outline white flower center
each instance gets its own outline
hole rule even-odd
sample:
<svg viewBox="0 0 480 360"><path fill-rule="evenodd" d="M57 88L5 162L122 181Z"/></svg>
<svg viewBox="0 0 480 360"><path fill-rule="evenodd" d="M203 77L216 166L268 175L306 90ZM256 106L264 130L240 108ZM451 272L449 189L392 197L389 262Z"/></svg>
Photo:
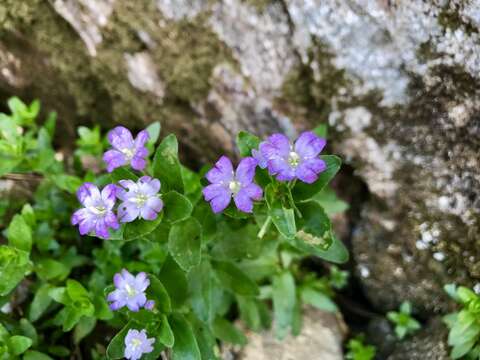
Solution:
<svg viewBox="0 0 480 360"><path fill-rule="evenodd" d="M233 180L229 182L229 188L230 190L234 195L238 193L241 188L241 183L237 181Z"/></svg>
<svg viewBox="0 0 480 360"><path fill-rule="evenodd" d="M103 215L105 214L107 210L105 206L101 205L100 206L96 206L90 207L90 211L96 215Z"/></svg>
<svg viewBox="0 0 480 360"><path fill-rule="evenodd" d="M128 161L132 159L134 155L134 151L130 148L123 148L121 151L125 156L127 160Z"/></svg>
<svg viewBox="0 0 480 360"><path fill-rule="evenodd" d="M129 285L130 284L125 284L125 289L127 293L128 296L131 297L137 296L136 295L136 290Z"/></svg>
<svg viewBox="0 0 480 360"><path fill-rule="evenodd" d="M135 203L136 203L138 208L142 207L148 199L148 196L142 193L138 193L136 197L133 199Z"/></svg>
<svg viewBox="0 0 480 360"><path fill-rule="evenodd" d="M137 338L133 338L130 343L131 346L135 349L140 346L142 342L141 340Z"/></svg>
<svg viewBox="0 0 480 360"><path fill-rule="evenodd" d="M300 157L296 152L292 151L289 154L288 158L288 162L292 167L296 167L298 166L300 161Z"/></svg>

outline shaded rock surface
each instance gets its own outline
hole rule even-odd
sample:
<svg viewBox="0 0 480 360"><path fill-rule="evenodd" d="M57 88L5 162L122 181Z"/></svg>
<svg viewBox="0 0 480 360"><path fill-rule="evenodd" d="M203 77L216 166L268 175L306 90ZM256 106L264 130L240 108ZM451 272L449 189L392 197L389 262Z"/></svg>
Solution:
<svg viewBox="0 0 480 360"><path fill-rule="evenodd" d="M440 318L434 318L417 334L410 338L408 338L398 344L392 354L386 359L391 360L446 360L450 359L447 340L448 331L442 323Z"/></svg>
<svg viewBox="0 0 480 360"><path fill-rule="evenodd" d="M301 333L296 337L289 335L283 341L276 340L272 331L260 334L252 333L248 334L248 345L238 354L237 359L248 360L294 360L298 359L307 360L339 360L343 359L342 350L343 335L341 325L337 317L330 313L323 312L309 308L304 315L304 320Z"/></svg>
<svg viewBox="0 0 480 360"><path fill-rule="evenodd" d="M161 0L139 1L117 0L33 0L29 1L5 0L0 3L0 99L14 94L27 98L39 98L47 109L57 109L65 131L74 137L75 125L82 123L101 123L107 127L119 122L137 129L154 120L160 120L166 132L173 131L179 136L184 153L197 164L215 158L223 151L232 152L236 131L245 129L263 136L278 130L291 134L326 121L331 125L331 150L341 155L355 171L354 175L366 184L370 193L369 199L361 205L361 217L350 222L355 225L351 240L356 272L370 301L381 311L397 307L403 300L411 300L418 309L438 312L450 307L442 290L444 283L455 282L470 286L479 285L480 273L480 156L480 0L457 1L309 0Z"/></svg>

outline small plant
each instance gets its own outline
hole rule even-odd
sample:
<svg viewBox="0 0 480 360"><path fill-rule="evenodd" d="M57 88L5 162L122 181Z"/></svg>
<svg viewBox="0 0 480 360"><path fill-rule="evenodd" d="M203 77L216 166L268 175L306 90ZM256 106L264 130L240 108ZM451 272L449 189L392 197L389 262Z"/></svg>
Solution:
<svg viewBox="0 0 480 360"><path fill-rule="evenodd" d="M398 339L402 340L406 336L414 333L421 328L420 323L411 316L412 307L410 302L407 301L402 303L400 307L399 312L392 311L387 313L387 317L391 322L395 324L395 332Z"/></svg>
<svg viewBox="0 0 480 360"><path fill-rule="evenodd" d="M448 343L452 348L451 355L452 359L458 359L464 357L468 359L480 359L480 297L471 290L462 286L458 287L454 284L444 285L444 289L450 297L458 303L461 307L460 311L448 314L443 319L449 330Z"/></svg>
<svg viewBox="0 0 480 360"><path fill-rule="evenodd" d="M29 204L14 206L0 204L0 225L5 224L0 247L0 308L0 360L20 356L28 360L73 357L72 347L95 359L156 359L165 351L175 359L218 360L218 341L245 345L246 337L234 324L230 316L236 312L249 329L257 331L270 326L274 317L276 337L300 332L302 305L309 304L328 311L338 311L333 299L335 290L345 286L349 274L332 266L330 274L321 278L302 269L302 260L311 255L331 263L342 263L348 260L348 251L334 234L329 215L347 208L327 186L340 168L341 160L335 155L319 155L326 144L324 127L302 133L293 144L284 134L275 134L262 141L252 134L240 132L237 138L238 154L243 158L235 165L227 156L221 156L212 167L195 172L180 163L177 138L171 133L158 142L161 128L158 122L135 134L120 125L103 136L100 128L79 127L74 155L59 152L54 146L55 116L51 114L43 124L36 120L39 110L38 101L27 106L16 98L9 100L10 114L0 114L0 176L35 179L34 192Z"/></svg>
<svg viewBox="0 0 480 360"><path fill-rule="evenodd" d="M350 340L347 344L347 350L346 359L357 360L371 360L375 357L376 351L375 346L366 344L364 342L364 336L358 336Z"/></svg>

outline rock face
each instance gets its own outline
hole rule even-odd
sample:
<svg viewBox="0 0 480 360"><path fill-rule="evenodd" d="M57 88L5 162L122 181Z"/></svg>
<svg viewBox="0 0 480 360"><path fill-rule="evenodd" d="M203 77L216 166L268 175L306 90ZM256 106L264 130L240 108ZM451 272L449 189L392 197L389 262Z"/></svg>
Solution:
<svg viewBox="0 0 480 360"><path fill-rule="evenodd" d="M440 318L434 318L416 335L401 342L396 346L395 350L386 360L446 360L450 359L448 346L446 341L448 332L442 323Z"/></svg>
<svg viewBox="0 0 480 360"><path fill-rule="evenodd" d="M4 0L0 5L0 99L15 94L28 98L40 98L47 109L57 109L66 131L73 136L75 123L100 122L107 126L116 122L139 128L152 120L160 120L166 130L177 133L189 158L199 162L210 160L223 151L232 152L235 132L244 129L263 135L279 130L289 134L327 121L331 126L331 150L341 155L371 192L368 201L359 205L362 209L351 239L356 270L368 298L379 310L397 307L403 300L411 300L417 308L435 312L449 308L441 287L446 283L455 282L475 286L480 278L480 82L480 0L457 1L311 0L160 0L140 1L118 0L32 0L27 2Z"/></svg>
<svg viewBox="0 0 480 360"><path fill-rule="evenodd" d="M343 334L338 319L330 313L321 312L317 310L308 309L304 315L304 320L301 334L296 337L289 336L285 339L281 341L276 340L272 332L257 334L253 333L248 335L249 342L236 358L243 360L292 360L296 359L309 360L339 360L343 359L342 348Z"/></svg>

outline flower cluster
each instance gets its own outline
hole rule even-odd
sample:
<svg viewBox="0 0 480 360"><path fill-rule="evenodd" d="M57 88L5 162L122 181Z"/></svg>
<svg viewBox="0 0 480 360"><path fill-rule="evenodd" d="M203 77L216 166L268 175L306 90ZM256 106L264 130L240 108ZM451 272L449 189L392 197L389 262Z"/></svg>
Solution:
<svg viewBox="0 0 480 360"><path fill-rule="evenodd" d="M230 160L226 156L222 156L211 170L206 174L206 178L210 183L203 191L204 199L210 203L212 210L216 213L221 212L227 208L233 198L236 207L241 211L248 213L253 211L253 200L260 200L263 192L261 188L253 182L257 165L263 169L268 169L269 174L275 176L277 180L282 182L298 180L310 184L316 181L319 173L323 172L326 168L326 163L318 157L320 153L326 144L326 140L319 137L312 132L308 131L301 134L293 146L284 134L272 134L267 140L260 143L259 148L252 150L252 157L247 157L241 160L235 172Z"/></svg>
<svg viewBox="0 0 480 360"><path fill-rule="evenodd" d="M161 184L159 180L143 175L137 182L130 180L120 180L119 185L109 184L101 190L95 185L88 182L83 184L77 192L78 200L84 207L76 211L71 218L72 225L79 225L79 231L81 235L92 234L102 238L108 238L110 228L115 230L119 228L119 223L131 222L139 218L146 220L155 220L163 207L163 203L159 196ZM123 127L117 127L108 134L109 143L115 148L104 153L104 158L108 171L112 171L116 168L130 162L132 167L137 170L143 170L146 164L145 158L149 153L144 146L148 138L148 133L144 130L140 132L134 141L131 132ZM113 211L117 198L121 201L116 213Z"/></svg>

